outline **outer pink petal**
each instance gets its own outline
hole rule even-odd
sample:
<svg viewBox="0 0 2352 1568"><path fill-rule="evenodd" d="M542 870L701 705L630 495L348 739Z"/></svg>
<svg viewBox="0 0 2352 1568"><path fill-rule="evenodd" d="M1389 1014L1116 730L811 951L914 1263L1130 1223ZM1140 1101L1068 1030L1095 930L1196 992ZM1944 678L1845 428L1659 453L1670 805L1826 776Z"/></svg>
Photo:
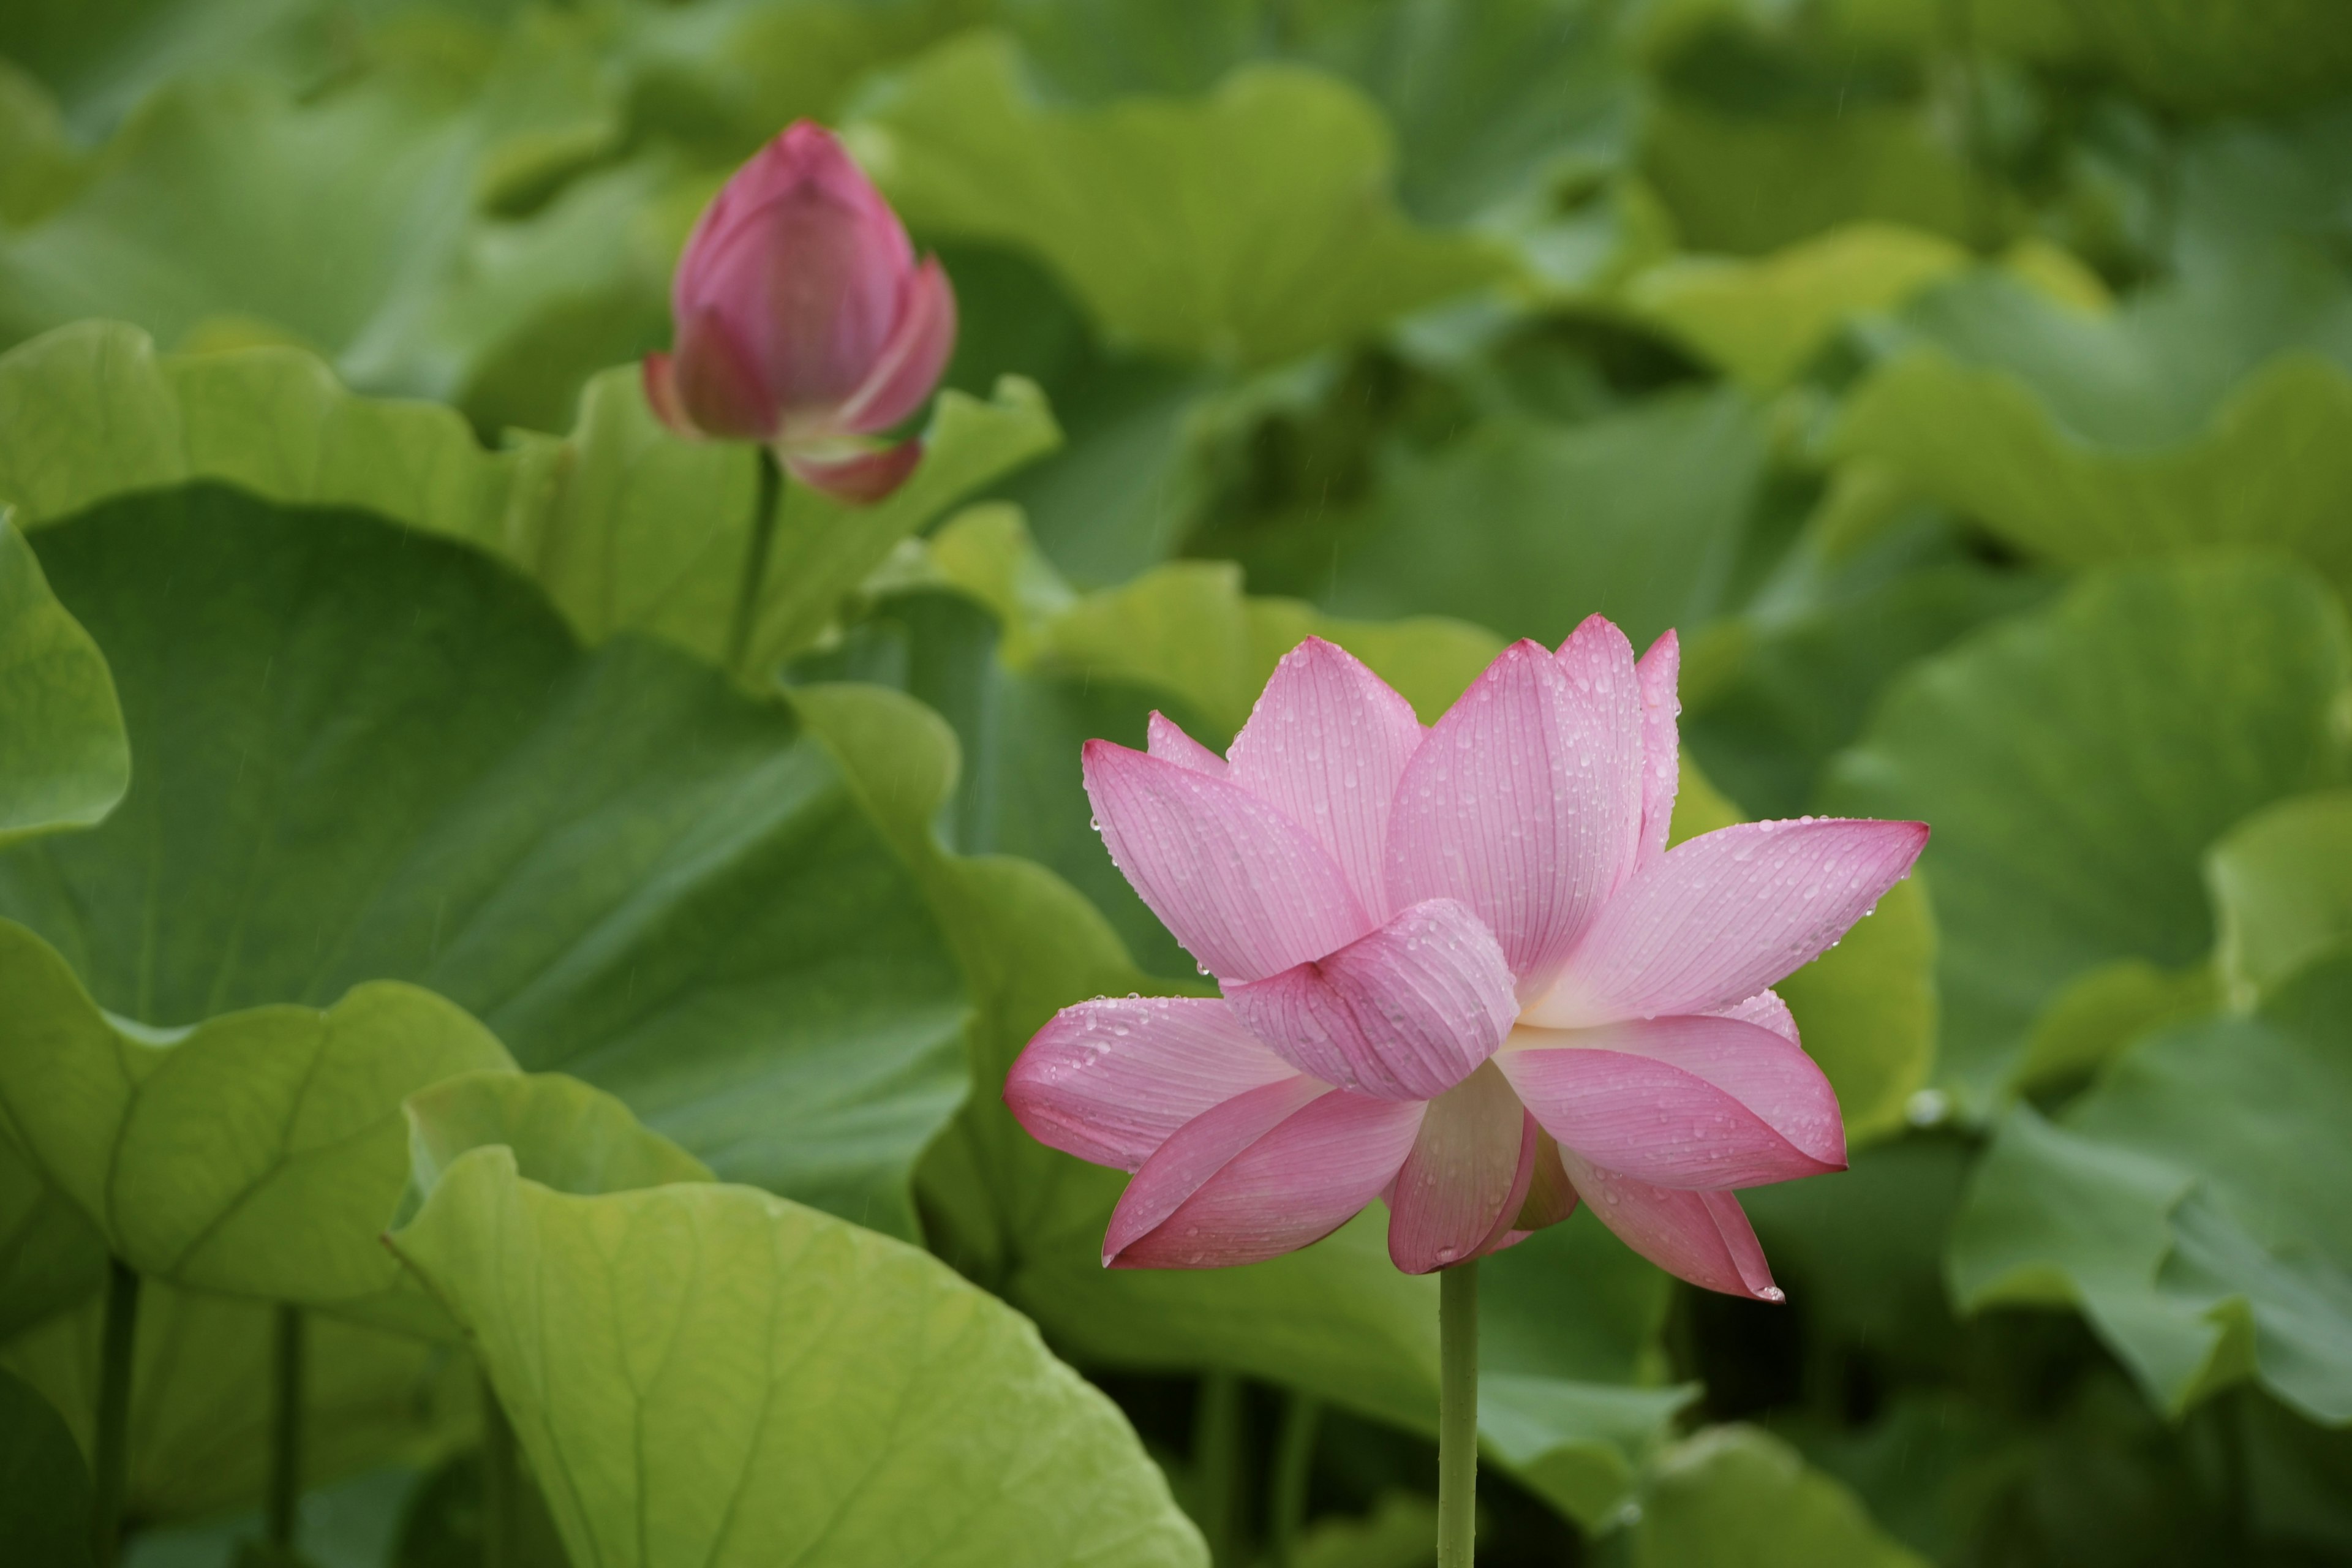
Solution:
<svg viewBox="0 0 2352 1568"><path fill-rule="evenodd" d="M1756 1185L1843 1169L1844 1136L1834 1094L1817 1065L1793 1044L1759 1026L1717 1017L1676 1017L1552 1035L1523 1029L1496 1062L1529 1109L1562 1147L1596 1164L1657 1185L1696 1189ZM1558 1046L1526 1045L1548 1037L1563 1041Z"/></svg>
<svg viewBox="0 0 2352 1568"><path fill-rule="evenodd" d="M703 437L685 406L677 384L675 362L668 353L657 351L648 353L642 363L642 382L644 394L654 413L673 434L688 440Z"/></svg>
<svg viewBox="0 0 2352 1568"><path fill-rule="evenodd" d="M1647 790L1648 713L1646 693L1630 642L1617 626L1598 614L1589 616L1561 646L1556 656L1578 704L1587 710L1586 732L1591 737L1592 754L1579 761L1607 779L1618 781L1620 793L1611 798L1617 814L1610 819L1609 832L1623 836L1615 847L1616 874L1611 890L1622 886L1636 868L1640 854Z"/></svg>
<svg viewBox="0 0 2352 1568"><path fill-rule="evenodd" d="M1033 1038L1009 1072L1003 1095L1014 1117L1039 1142L1098 1164L1135 1171L1181 1127L1239 1094L1297 1076L1295 1069L1257 1042L1227 1003L1207 998L1102 998L1065 1008Z"/></svg>
<svg viewBox="0 0 2352 1568"><path fill-rule="evenodd" d="M1309 637L1281 660L1228 752L1233 779L1309 829L1339 865L1368 913L1383 920L1391 910L1382 888L1385 844L1393 796L1406 765L1423 735L1411 705L1350 654L1324 639Z"/></svg>
<svg viewBox="0 0 2352 1568"><path fill-rule="evenodd" d="M1639 811L1638 774L1603 763L1631 753L1634 743L1604 730L1596 713L1619 711L1638 727L1635 705L1579 701L1559 661L1539 645L1526 641L1506 649L1424 739L1400 782L1388 837L1386 889L1393 905L1447 896L1465 901L1493 931L1515 975L1526 986L1545 979L1589 924L1614 885L1632 843Z"/></svg>
<svg viewBox="0 0 2352 1568"><path fill-rule="evenodd" d="M1390 1195L1389 1251L1395 1267L1407 1273L1426 1273L1478 1255L1509 1228L1527 1190L1537 1150L1527 1133L1527 1113L1503 1076L1489 1064L1447 1092L1432 1100Z"/></svg>
<svg viewBox="0 0 2352 1568"><path fill-rule="evenodd" d="M1718 1010L1714 1016L1734 1019L1765 1027L1793 1045L1801 1045L1799 1030L1788 1005L1774 991L1767 989L1734 1006Z"/></svg>
<svg viewBox="0 0 2352 1568"><path fill-rule="evenodd" d="M1148 755L1214 777L1224 778L1228 772L1227 760L1184 732L1180 727L1156 710L1150 714L1148 728Z"/></svg>
<svg viewBox="0 0 2352 1568"><path fill-rule="evenodd" d="M950 281L936 258L930 258L906 279L901 314L862 384L831 417L835 428L847 433L866 434L886 430L914 412L936 385L951 354L958 330L956 300Z"/></svg>
<svg viewBox="0 0 2352 1568"><path fill-rule="evenodd" d="M1522 1236L1568 1219L1579 1202L1575 1189L1568 1176L1558 1143L1529 1112L1527 1121L1527 1137L1533 1146L1529 1185L1513 1222L1513 1234Z"/></svg>
<svg viewBox="0 0 2352 1568"><path fill-rule="evenodd" d="M1742 1210L1730 1192L1696 1192L1657 1187L1593 1166L1563 1149L1562 1162L1576 1187L1602 1223L1644 1258L1678 1277L1706 1289L1776 1303L1786 1299L1772 1281L1767 1260Z"/></svg>
<svg viewBox="0 0 2352 1568"><path fill-rule="evenodd" d="M920 462L924 444L917 437L896 444L844 457L824 457L785 449L782 460L794 479L837 500L852 505L868 505L886 498L908 478Z"/></svg>
<svg viewBox="0 0 2352 1568"><path fill-rule="evenodd" d="M1313 1243L1348 1221L1393 1180L1413 1141L1426 1108L1419 1102L1379 1100L1341 1091L1325 1092L1223 1161L1155 1225L1142 1226L1139 1218L1161 1206L1160 1192L1130 1209L1129 1200L1192 1130L1188 1124L1139 1173L1114 1214L1105 1262L1122 1268L1212 1268L1264 1261Z"/></svg>
<svg viewBox="0 0 2352 1568"><path fill-rule="evenodd" d="M1706 1013L1736 1005L1809 962L1833 942L1911 869L1929 833L1924 823L1825 819L1737 825L1684 843L1644 868L1608 906L1573 953L1552 988L1527 1009L1524 1021L1545 1027L1582 1027L1627 1018Z"/></svg>
<svg viewBox="0 0 2352 1568"><path fill-rule="evenodd" d="M1105 1237L1105 1264L1167 1219L1230 1162L1314 1100L1335 1092L1327 1086L1298 1074L1234 1096L1184 1123L1145 1161L1116 1206Z"/></svg>
<svg viewBox="0 0 2352 1568"><path fill-rule="evenodd" d="M762 382L756 362L757 348L712 310L679 317L676 351L667 366L668 395L687 424L702 434L725 439L766 440L775 433L782 416L778 405Z"/></svg>
<svg viewBox="0 0 2352 1568"><path fill-rule="evenodd" d="M1643 780L1642 865L1664 854L1679 782L1678 700L1679 647L1675 632L1670 629L1658 638L1635 667L1643 707Z"/></svg>
<svg viewBox="0 0 2352 1568"><path fill-rule="evenodd" d="M1433 1100L1463 1081L1493 1054L1510 1030L1517 1010L1510 973L1491 934L1468 909L1454 900L1433 900L1408 908L1385 925L1329 955L1254 983L1227 986L1227 995L1253 1032L1285 1059L1322 1080L1385 1100Z"/></svg>
<svg viewBox="0 0 2352 1568"><path fill-rule="evenodd" d="M1372 928L1337 866L1304 829L1236 784L1097 739L1082 749L1086 785L1110 854L1139 894L1203 966L1234 983L1261 979L1342 947Z"/></svg>

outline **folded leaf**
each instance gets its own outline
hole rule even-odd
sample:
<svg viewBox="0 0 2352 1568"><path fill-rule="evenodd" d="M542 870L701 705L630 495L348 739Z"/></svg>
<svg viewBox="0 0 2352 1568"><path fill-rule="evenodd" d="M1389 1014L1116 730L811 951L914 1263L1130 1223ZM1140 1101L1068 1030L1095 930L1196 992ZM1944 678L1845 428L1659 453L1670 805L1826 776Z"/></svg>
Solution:
<svg viewBox="0 0 2352 1568"><path fill-rule="evenodd" d="M110 1252L146 1277L223 1293L366 1313L401 1310L377 1300L398 1286L398 1269L376 1244L407 1183L404 1097L457 1072L511 1066L496 1039L458 1008L415 986L384 983L359 986L327 1010L279 1005L226 1013L166 1036L116 1025L90 1001L54 951L22 927L0 921L0 991L17 1032L0 1061L0 1123L51 1184L99 1225Z"/></svg>
<svg viewBox="0 0 2352 1568"><path fill-rule="evenodd" d="M1834 763L1822 798L1831 809L1857 815L1918 817L1935 826L1921 868L1936 900L1944 1016L1942 1084L1974 1115L2006 1091L2037 1013L2084 971L2130 957L2176 970L2203 960L2213 938L2199 864L2208 846L2250 810L2343 777L2344 742L2336 718L2352 677L2352 641L2336 597L2306 572L2284 563L2209 557L2088 574L2055 605L2000 623L1916 666L1892 685L1862 742Z"/></svg>
<svg viewBox="0 0 2352 1568"><path fill-rule="evenodd" d="M2338 953L2311 965L2274 994L2259 1016L2176 1026L2140 1041L2054 1123L2021 1106L2010 1113L1974 1178L1951 1235L1948 1268L1954 1295L1964 1308L2015 1303L2078 1307L2159 1407L2177 1414L2241 1380L2253 1378L2313 1419L2334 1426L2352 1421L2352 1241L2339 1196L2352 1172L2338 1130L2352 1112L2352 963Z"/></svg>
<svg viewBox="0 0 2352 1568"><path fill-rule="evenodd" d="M753 1178L882 1226L911 1233L910 1164L963 1094L961 984L935 922L826 751L780 708L754 700L688 656L631 636L584 654L530 585L474 551L353 513L295 512L215 486L130 496L42 533L45 564L113 661L139 764L127 805L98 831L23 846L0 861L0 910L53 942L100 1005L125 1019L172 1029L268 1003L324 1007L366 981L397 978L430 988L479 1018L527 1068L572 1068L730 1176Z"/></svg>
<svg viewBox="0 0 2352 1568"><path fill-rule="evenodd" d="M278 502L352 506L507 557L542 584L579 635L592 643L635 629L718 661L751 540L755 458L743 444L681 442L651 416L635 367L604 372L583 388L576 428L565 437L519 435L506 451L485 451L456 412L434 405L362 397L342 388L327 364L299 349L265 347L184 357L157 356L144 334L118 323L87 322L62 329L0 357L0 501L16 501L26 528L58 520L133 489L195 479L226 480ZM1033 386L1013 377L987 403L950 391L940 399L913 478L884 502L859 510L792 486L769 558L752 655L770 663L819 636L845 595L908 533L1059 440L1052 417Z"/></svg>
<svg viewBox="0 0 2352 1568"><path fill-rule="evenodd" d="M1199 1539L1115 1405L1048 1354L1027 1321L917 1250L751 1188L687 1183L583 1198L522 1178L511 1149L482 1146L457 1157L393 1245L465 1325L531 1462L572 1560L649 1568L671 1563L853 1564L1197 1564L1205 1561Z"/></svg>
<svg viewBox="0 0 2352 1568"><path fill-rule="evenodd" d="M1098 110L1045 108L1023 90L1017 52L1003 37L981 33L944 44L867 97L848 134L854 150L913 226L1026 247L1051 262L1112 341L1163 353L1237 365L1273 364L1356 336L1405 311L1500 279L1508 258L1484 240L1417 231L1387 195L1392 159L1385 127L1359 93L1320 73L1274 65L1243 68L1203 100L1134 100Z"/></svg>
<svg viewBox="0 0 2352 1568"><path fill-rule="evenodd" d="M0 510L0 732L6 733L6 761L0 767L0 847L58 827L88 826L102 819L121 799L129 784L130 757L116 693L104 658L90 637L54 597L30 549Z"/></svg>

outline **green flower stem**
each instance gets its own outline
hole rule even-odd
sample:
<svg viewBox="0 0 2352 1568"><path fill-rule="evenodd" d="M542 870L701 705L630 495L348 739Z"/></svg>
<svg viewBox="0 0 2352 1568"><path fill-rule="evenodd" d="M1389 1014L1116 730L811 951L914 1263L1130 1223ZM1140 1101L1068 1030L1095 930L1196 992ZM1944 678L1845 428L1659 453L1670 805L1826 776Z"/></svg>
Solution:
<svg viewBox="0 0 2352 1568"><path fill-rule="evenodd" d="M760 594L774 539L782 489L782 472L773 451L763 445L758 448L759 475L749 545L726 643L725 668L740 676L751 646Z"/></svg>
<svg viewBox="0 0 2352 1568"><path fill-rule="evenodd" d="M482 1522L484 1568L515 1568L520 1560L517 1539L521 1510L520 1460L515 1433L486 1373L480 1382L483 1424L483 1496Z"/></svg>
<svg viewBox="0 0 2352 1568"><path fill-rule="evenodd" d="M1440 1273L1441 1384L1440 1388L1438 1568L1470 1568L1474 1562L1477 1440L1477 1311L1476 1259L1447 1268Z"/></svg>
<svg viewBox="0 0 2352 1568"><path fill-rule="evenodd" d="M1199 1522L1214 1565L1225 1568L1239 1562L1238 1519L1242 1463L1242 1381L1235 1373L1212 1371L1202 1377L1194 1425L1194 1470L1198 1479Z"/></svg>
<svg viewBox="0 0 2352 1568"><path fill-rule="evenodd" d="M1307 1493L1321 1412L1321 1401L1310 1395L1294 1393L1288 1397L1277 1442L1269 1521L1270 1554L1274 1568L1291 1568L1296 1557L1297 1541L1307 1516Z"/></svg>
<svg viewBox="0 0 2352 1568"><path fill-rule="evenodd" d="M304 1316L299 1308L280 1304L275 1310L273 1353L274 1371L270 1460L266 1503L268 1539L286 1561L292 1561L298 1506L301 1491L301 1420L303 1405Z"/></svg>
<svg viewBox="0 0 2352 1568"><path fill-rule="evenodd" d="M94 1492L92 1558L97 1568L113 1568L119 1555L129 1458L129 1427L140 1276L117 1258L111 1261L104 1307L94 1458Z"/></svg>

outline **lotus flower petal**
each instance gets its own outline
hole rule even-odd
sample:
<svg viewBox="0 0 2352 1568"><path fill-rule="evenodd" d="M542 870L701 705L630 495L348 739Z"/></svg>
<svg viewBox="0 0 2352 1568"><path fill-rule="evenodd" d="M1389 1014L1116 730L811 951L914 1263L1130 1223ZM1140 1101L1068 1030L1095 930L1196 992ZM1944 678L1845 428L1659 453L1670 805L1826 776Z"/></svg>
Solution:
<svg viewBox="0 0 2352 1568"><path fill-rule="evenodd" d="M919 439L909 439L895 445L834 457L784 450L782 464L798 481L846 504L866 505L879 500L898 489L919 464L923 446Z"/></svg>
<svg viewBox="0 0 2352 1568"><path fill-rule="evenodd" d="M1148 755L1214 777L1224 778L1228 772L1227 760L1186 734L1181 728L1156 710L1150 714L1148 728Z"/></svg>
<svg viewBox="0 0 2352 1568"><path fill-rule="evenodd" d="M1526 1010L1522 1021L1544 1027L1580 1027L1629 1018L1710 1012L1737 1005L1810 961L1832 943L1910 870L1928 835L1924 823L1826 819L1738 825L1686 841L1642 870L1607 907L1549 989Z"/></svg>
<svg viewBox="0 0 2352 1568"><path fill-rule="evenodd" d="M1517 1009L1510 973L1493 937L1467 907L1453 900L1433 900L1410 907L1381 928L1333 953L1255 983L1228 986L1226 994L1254 1033L1286 1061L1325 1081L1382 1099L1432 1099L1459 1084L1489 1058L1509 1032Z"/></svg>
<svg viewBox="0 0 2352 1568"><path fill-rule="evenodd" d="M764 441L777 429L782 414L745 348L710 311L679 318L677 354L666 357L658 370L648 363L646 387L649 402L674 432L686 437Z"/></svg>
<svg viewBox="0 0 2352 1568"><path fill-rule="evenodd" d="M866 380L830 419L835 430L853 434L869 434L887 429L917 411L937 384L951 354L958 330L957 306L951 285L936 258L931 258L905 279L898 321L866 373Z"/></svg>
<svg viewBox="0 0 2352 1568"><path fill-rule="evenodd" d="M1775 1303L1786 1299L1773 1282L1763 1251L1736 1198L1728 1192L1680 1190L1655 1186L1591 1165L1563 1148L1562 1160L1571 1181L1601 1222L1635 1251L1670 1273L1706 1289Z"/></svg>
<svg viewBox="0 0 2352 1568"><path fill-rule="evenodd" d="M1679 647L1676 633L1670 629L1658 637L1635 668L1643 706L1643 810L1640 864L1645 865L1665 852L1679 782L1678 702Z"/></svg>
<svg viewBox="0 0 2352 1568"><path fill-rule="evenodd" d="M1259 1043L1227 1003L1209 998L1101 998L1065 1008L1036 1036L1009 1074L1003 1093L1013 1115L1038 1142L1096 1163L1135 1172L1182 1126L1237 1095L1297 1077L1297 1070Z"/></svg>
<svg viewBox="0 0 2352 1568"><path fill-rule="evenodd" d="M1322 1091L1228 1153L1239 1126L1265 1113L1257 1105L1194 1138L1193 1129L1260 1095L1267 1110L1280 1103L1285 1086L1274 1085L1244 1097L1183 1128L1139 1172L1114 1213L1106 1244L1106 1263L1113 1267L1211 1268L1262 1261L1309 1245L1348 1221L1392 1181L1412 1145L1426 1108L1419 1101L1380 1100L1342 1091Z"/></svg>
<svg viewBox="0 0 2352 1568"><path fill-rule="evenodd" d="M1527 1234L1568 1219L1578 1205L1578 1195L1565 1168L1558 1142L1529 1112L1524 1136L1532 1145L1529 1184L1512 1224L1516 1234Z"/></svg>
<svg viewBox="0 0 2352 1568"><path fill-rule="evenodd" d="M1301 1075L1295 1075L1234 1096L1185 1122L1142 1163L1114 1210L1103 1248L1107 1265L1130 1245L1160 1225L1230 1162L1311 1101L1334 1092L1330 1087Z"/></svg>
<svg viewBox="0 0 2352 1568"><path fill-rule="evenodd" d="M1719 1010L1715 1016L1757 1025L1770 1030L1792 1045L1801 1046L1798 1026L1787 1005L1775 991L1767 989L1734 1006Z"/></svg>
<svg viewBox="0 0 2352 1568"><path fill-rule="evenodd" d="M1258 980L1332 952L1372 928L1338 867L1307 831L1255 796L1227 781L1098 740L1082 751L1086 784L1113 859L1144 901L1207 970L1229 981Z"/></svg>
<svg viewBox="0 0 2352 1568"><path fill-rule="evenodd" d="M1341 868L1363 908L1378 920L1391 912L1382 887L1386 834L1397 784L1423 735L1411 705L1351 655L1326 640L1310 637L1281 660L1228 753L1233 779L1308 829Z"/></svg>
<svg viewBox="0 0 2352 1568"><path fill-rule="evenodd" d="M1516 1219L1532 1176L1537 1148L1524 1107L1491 1062L1431 1102L1390 1194L1389 1251L1395 1267L1408 1273L1426 1273L1476 1256L1499 1241Z"/></svg>
<svg viewBox="0 0 2352 1568"><path fill-rule="evenodd" d="M1834 1094L1820 1068L1795 1045L1762 1026L1728 1018L1682 1016L1559 1033L1521 1028L1496 1063L1533 1114L1564 1148L1598 1165L1655 1185L1696 1189L1761 1184L1842 1169L1845 1163L1843 1135Z"/></svg>
<svg viewBox="0 0 2352 1568"><path fill-rule="evenodd" d="M1400 782L1388 839L1387 891L1396 906L1433 898L1459 898L1488 925L1522 985L1547 978L1613 890L1635 846L1641 806L1639 769L1601 767L1599 759L1638 756L1640 715L1631 666L1612 674L1599 647L1580 653L1579 667L1596 682L1593 690L1580 692L1558 658L1531 641L1506 649L1424 739Z"/></svg>

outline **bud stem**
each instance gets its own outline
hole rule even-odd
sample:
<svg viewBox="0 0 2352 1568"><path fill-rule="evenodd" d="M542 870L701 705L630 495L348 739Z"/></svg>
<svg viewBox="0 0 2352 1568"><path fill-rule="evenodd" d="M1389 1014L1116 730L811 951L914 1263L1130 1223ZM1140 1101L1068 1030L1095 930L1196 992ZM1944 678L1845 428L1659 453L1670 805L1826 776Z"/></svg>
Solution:
<svg viewBox="0 0 2352 1568"><path fill-rule="evenodd" d="M1477 1312L1476 1258L1440 1271L1441 1387L1440 1392L1438 1568L1471 1568L1474 1561L1477 1448Z"/></svg>
<svg viewBox="0 0 2352 1568"><path fill-rule="evenodd" d="M759 475L747 552L725 650L724 668L739 676L750 649L760 595L776 530L782 489L782 471L772 450L761 445L758 450Z"/></svg>
<svg viewBox="0 0 2352 1568"><path fill-rule="evenodd" d="M119 1553L129 1458L129 1427L140 1276L119 1259L111 1259L104 1303L94 1453L92 1557L97 1568L114 1568Z"/></svg>
<svg viewBox="0 0 2352 1568"><path fill-rule="evenodd" d="M268 1479L266 1517L268 1540L286 1562L292 1562L301 1490L301 1419L303 1409L304 1315L300 1308L280 1303L275 1310L273 1404L270 1468Z"/></svg>

